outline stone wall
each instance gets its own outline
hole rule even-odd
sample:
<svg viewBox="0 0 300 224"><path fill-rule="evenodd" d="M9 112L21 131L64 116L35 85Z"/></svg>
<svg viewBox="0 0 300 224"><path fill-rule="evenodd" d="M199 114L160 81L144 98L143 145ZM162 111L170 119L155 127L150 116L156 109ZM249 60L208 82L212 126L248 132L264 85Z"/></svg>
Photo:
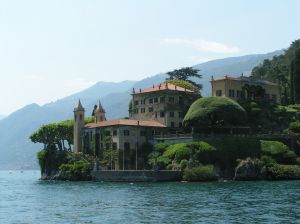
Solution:
<svg viewBox="0 0 300 224"><path fill-rule="evenodd" d="M136 170L114 171L110 171L106 170L108 171L92 171L91 174L93 179L97 181L104 181L125 182L153 182L172 181L181 181L182 179L182 172L180 171L163 171L141 170Z"/></svg>

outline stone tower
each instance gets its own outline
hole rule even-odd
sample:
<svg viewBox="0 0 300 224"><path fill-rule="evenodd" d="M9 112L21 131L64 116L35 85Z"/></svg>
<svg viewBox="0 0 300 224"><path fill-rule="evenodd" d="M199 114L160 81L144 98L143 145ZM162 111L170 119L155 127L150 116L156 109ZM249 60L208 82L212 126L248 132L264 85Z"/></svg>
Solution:
<svg viewBox="0 0 300 224"><path fill-rule="evenodd" d="M85 111L82 105L80 99L76 108L74 108L74 129L73 133L74 137L74 147L73 151L76 152L81 152L82 150L82 131L84 127L85 123L84 118L85 120L84 113Z"/></svg>
<svg viewBox="0 0 300 224"><path fill-rule="evenodd" d="M102 106L100 100L99 101L95 110L94 115L95 119L95 123L99 122L104 121L106 120L105 113L105 111Z"/></svg>

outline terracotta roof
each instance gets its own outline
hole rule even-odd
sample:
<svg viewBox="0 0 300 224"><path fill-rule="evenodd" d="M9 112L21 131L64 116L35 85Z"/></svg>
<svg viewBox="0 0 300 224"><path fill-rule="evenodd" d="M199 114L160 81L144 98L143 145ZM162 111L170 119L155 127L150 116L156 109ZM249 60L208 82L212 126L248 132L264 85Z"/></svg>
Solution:
<svg viewBox="0 0 300 224"><path fill-rule="evenodd" d="M95 128L99 127L118 126L134 126L151 127L158 127L163 128L167 127L163 124L157 121L153 120L142 120L124 119L114 119L116 120L103 121L96 123L89 123L85 125L85 128Z"/></svg>
<svg viewBox="0 0 300 224"><path fill-rule="evenodd" d="M219 77L212 80L211 82L214 81L220 81L228 79L228 80L241 81L248 83L254 83L267 85L271 85L278 86L278 84L265 80L262 80L251 77L245 76L236 77L230 76L224 75L226 76Z"/></svg>
<svg viewBox="0 0 300 224"><path fill-rule="evenodd" d="M148 88L144 89L134 90L134 93L133 91L132 95L137 94L147 93L161 91L169 90L173 91L177 91L190 93L194 93L194 91L178 86L171 83L161 83L161 84Z"/></svg>

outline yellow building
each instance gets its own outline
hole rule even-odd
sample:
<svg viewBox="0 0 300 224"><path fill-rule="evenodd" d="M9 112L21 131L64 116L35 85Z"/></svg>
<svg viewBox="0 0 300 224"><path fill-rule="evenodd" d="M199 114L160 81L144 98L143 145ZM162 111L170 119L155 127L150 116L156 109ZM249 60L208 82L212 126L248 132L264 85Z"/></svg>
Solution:
<svg viewBox="0 0 300 224"><path fill-rule="evenodd" d="M264 99L273 101L279 103L280 101L280 92L278 84L263 80L256 79L250 76L250 77L243 76L238 77L234 77L225 75L225 76L214 79L213 76L211 82L212 92L212 96L221 96L228 97L234 100L245 99L260 100Z"/></svg>

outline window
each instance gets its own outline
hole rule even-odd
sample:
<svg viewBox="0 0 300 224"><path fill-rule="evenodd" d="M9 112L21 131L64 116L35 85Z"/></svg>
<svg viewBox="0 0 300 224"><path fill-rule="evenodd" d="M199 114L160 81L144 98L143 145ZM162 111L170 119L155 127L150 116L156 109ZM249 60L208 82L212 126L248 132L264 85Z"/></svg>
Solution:
<svg viewBox="0 0 300 224"><path fill-rule="evenodd" d="M117 130L113 130L113 136L117 136Z"/></svg>
<svg viewBox="0 0 300 224"><path fill-rule="evenodd" d="M165 112L164 111L160 111L160 117L165 117Z"/></svg>
<svg viewBox="0 0 300 224"><path fill-rule="evenodd" d="M145 99L141 99L140 104L145 104Z"/></svg>
<svg viewBox="0 0 300 224"><path fill-rule="evenodd" d="M148 110L149 112L153 112L153 107L149 107Z"/></svg>
<svg viewBox="0 0 300 224"><path fill-rule="evenodd" d="M272 100L275 101L276 101L277 98L275 94L272 94Z"/></svg>
<svg viewBox="0 0 300 224"><path fill-rule="evenodd" d="M173 122L171 122L171 127L175 127L175 123Z"/></svg>
<svg viewBox="0 0 300 224"><path fill-rule="evenodd" d="M216 90L216 96L222 96L222 90Z"/></svg>
<svg viewBox="0 0 300 224"><path fill-rule="evenodd" d="M78 119L82 120L83 119L83 115L81 114L80 113L80 118Z"/></svg>
<svg viewBox="0 0 300 224"><path fill-rule="evenodd" d="M157 112L155 112L155 118L157 118L158 114L157 116Z"/></svg>
<svg viewBox="0 0 300 224"><path fill-rule="evenodd" d="M149 104L153 104L153 99L151 99L153 98L149 99Z"/></svg>
<svg viewBox="0 0 300 224"><path fill-rule="evenodd" d="M133 109L133 113L136 114L138 113L138 109Z"/></svg>
<svg viewBox="0 0 300 224"><path fill-rule="evenodd" d="M174 112L172 110L170 113L170 117L174 117Z"/></svg>
<svg viewBox="0 0 300 224"><path fill-rule="evenodd" d="M234 98L235 96L235 90L231 89L229 89L229 97L230 97Z"/></svg>
<svg viewBox="0 0 300 224"><path fill-rule="evenodd" d="M139 101L137 99L135 102L134 100L134 105L138 105L139 103Z"/></svg>
<svg viewBox="0 0 300 224"><path fill-rule="evenodd" d="M117 143L114 142L112 146L113 150L117 150Z"/></svg>
<svg viewBox="0 0 300 224"><path fill-rule="evenodd" d="M183 118L184 117L184 113L182 112L177 113L179 114L179 118Z"/></svg>
<svg viewBox="0 0 300 224"><path fill-rule="evenodd" d="M160 103L164 103L165 101L165 97L160 97Z"/></svg>
<svg viewBox="0 0 300 224"><path fill-rule="evenodd" d="M106 131L105 134L105 136L110 136L111 132L110 134L110 131Z"/></svg>
<svg viewBox="0 0 300 224"><path fill-rule="evenodd" d="M169 97L169 103L174 103L175 100L174 97Z"/></svg>
<svg viewBox="0 0 300 224"><path fill-rule="evenodd" d="M154 103L158 103L158 98L156 98L158 97L154 98Z"/></svg>
<svg viewBox="0 0 300 224"><path fill-rule="evenodd" d="M238 90L236 92L236 96L237 98L241 98L242 96L242 91Z"/></svg>
<svg viewBox="0 0 300 224"><path fill-rule="evenodd" d="M183 127L182 122L179 122L179 127L182 128Z"/></svg>
<svg viewBox="0 0 300 224"><path fill-rule="evenodd" d="M124 130L124 136L129 136L130 135L130 131L128 130Z"/></svg>
<svg viewBox="0 0 300 224"><path fill-rule="evenodd" d="M141 113L145 113L145 108L141 108Z"/></svg>
<svg viewBox="0 0 300 224"><path fill-rule="evenodd" d="M184 101L182 96L179 96L179 104L182 105L184 104Z"/></svg>

